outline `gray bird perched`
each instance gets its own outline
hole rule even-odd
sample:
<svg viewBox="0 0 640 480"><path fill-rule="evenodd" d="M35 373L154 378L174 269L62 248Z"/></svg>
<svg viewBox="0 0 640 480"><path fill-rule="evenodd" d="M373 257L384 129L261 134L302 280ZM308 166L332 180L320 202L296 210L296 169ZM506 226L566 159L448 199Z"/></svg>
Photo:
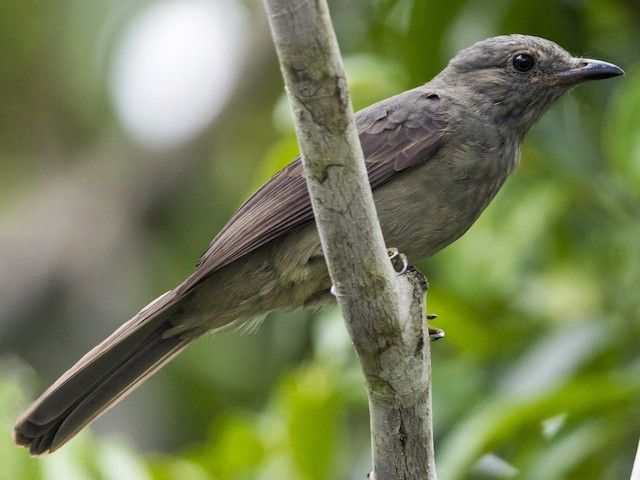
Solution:
<svg viewBox="0 0 640 480"><path fill-rule="evenodd" d="M377 103L356 114L356 122L385 242L415 260L429 257L461 236L481 214L518 162L520 146L527 131L554 102L575 85L586 80L603 79L624 74L618 66L597 60L575 58L553 42L532 36L514 35L489 38L458 53L440 74L426 84ZM19 419L14 431L14 441L36 455L53 452L205 332L263 317L268 311L322 304L330 299L331 283L322 255L300 159L296 160L277 174L246 201L216 237L198 263L195 273L174 289L156 299L87 354L48 389Z"/></svg>

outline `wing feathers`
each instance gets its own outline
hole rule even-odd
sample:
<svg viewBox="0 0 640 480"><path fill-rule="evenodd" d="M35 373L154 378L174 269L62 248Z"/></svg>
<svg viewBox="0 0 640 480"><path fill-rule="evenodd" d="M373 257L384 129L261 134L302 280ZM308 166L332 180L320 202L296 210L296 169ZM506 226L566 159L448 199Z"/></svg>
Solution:
<svg viewBox="0 0 640 480"><path fill-rule="evenodd" d="M374 105L356 114L356 120L371 185L374 189L388 181L397 173L425 162L435 154L444 142L445 124L440 113L441 102L438 96L420 87ZM275 176L245 202L212 242L208 249L198 262L198 270L186 288L190 287L206 276L267 243L285 234L294 228L313 219L313 213L308 194L302 166L299 157Z"/></svg>

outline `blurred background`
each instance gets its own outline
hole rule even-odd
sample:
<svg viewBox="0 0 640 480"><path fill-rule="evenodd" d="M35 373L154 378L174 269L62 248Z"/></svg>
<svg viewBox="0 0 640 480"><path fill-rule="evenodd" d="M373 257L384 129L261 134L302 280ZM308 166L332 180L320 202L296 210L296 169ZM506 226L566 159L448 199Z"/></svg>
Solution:
<svg viewBox="0 0 640 480"><path fill-rule="evenodd" d="M252 191L298 153L262 5L258 0L66 0L55 2L0 0L0 480L99 479L103 480L364 479L370 467L367 407L363 384L339 311L275 313L253 334L228 333L206 336L70 444L51 457L34 460L8 442L14 416L80 356L151 300L186 277L214 234ZM448 336L433 346L433 379L437 462L441 479L628 479L640 430L640 2L621 1L338 0L330 2L356 109L429 80L461 48L490 35L519 32L550 38L574 53L615 62L627 71L626 77L581 86L555 107L527 137L520 167L475 226L460 241L421 265L430 280L428 307Z"/></svg>

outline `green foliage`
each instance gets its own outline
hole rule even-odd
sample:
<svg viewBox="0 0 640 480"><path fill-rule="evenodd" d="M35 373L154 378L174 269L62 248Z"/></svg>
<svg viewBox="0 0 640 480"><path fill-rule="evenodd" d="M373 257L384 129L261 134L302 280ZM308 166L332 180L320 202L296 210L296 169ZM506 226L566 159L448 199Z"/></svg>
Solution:
<svg viewBox="0 0 640 480"><path fill-rule="evenodd" d="M370 467L367 404L359 369L338 311L274 313L253 336L228 332L201 340L101 422L104 435L91 428L51 457L36 460L7 442L15 416L44 385L152 296L172 287L191 271L193 261L243 199L298 153L275 61L261 59L271 48L267 37L221 117L205 133L179 152L146 153L122 135L105 90L112 52L126 21L149 2L64 2L64 9L45 2L0 1L0 43L2 47L0 134L0 245L25 244L25 252L13 261L26 276L12 274L0 318L0 349L13 354L0 357L0 480L98 480L364 479ZM519 32L550 37L576 53L613 61L627 70L625 78L580 87L543 119L524 144L520 167L485 213L462 239L422 265L430 281L428 307L448 336L433 346L433 379L437 461L441 480L520 478L528 480L628 479L640 430L640 192L640 46L637 40L640 11L632 1L604 0L585 2L375 0L331 3L356 109L428 80L458 48L492 34ZM70 221L78 216L77 204L52 203L47 194L114 190L94 201L116 206L106 214L95 207L68 244L57 243L59 224L44 226L50 242L24 240L16 231L31 224L38 200ZM95 252L102 243L87 233L102 228L106 237L122 240ZM33 257L40 266L51 253L50 270L29 270ZM155 162L166 156L180 167L169 171ZM139 194L117 203L132 184ZM99 163L98 181L85 173Z"/></svg>
<svg viewBox="0 0 640 480"><path fill-rule="evenodd" d="M640 90L634 84L627 84L617 92L610 109L611 121L607 123L603 137L603 144L611 162L611 166L618 178L636 195L640 192L640 134L638 127L640 120ZM636 78L640 75L639 66L634 64L629 70L629 75Z"/></svg>

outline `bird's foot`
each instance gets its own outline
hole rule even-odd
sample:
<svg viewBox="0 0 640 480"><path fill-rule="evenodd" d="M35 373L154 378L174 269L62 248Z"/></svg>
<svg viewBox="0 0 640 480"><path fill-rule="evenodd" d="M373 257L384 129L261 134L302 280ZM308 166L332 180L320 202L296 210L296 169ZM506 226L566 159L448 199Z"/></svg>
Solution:
<svg viewBox="0 0 640 480"><path fill-rule="evenodd" d="M428 331L430 340L433 342L441 339L445 337L445 332L441 329L440 329L433 327L428 327Z"/></svg>
<svg viewBox="0 0 640 480"><path fill-rule="evenodd" d="M330 292L333 296L337 297L341 297L344 296L344 292L343 294L339 287L334 284L332 284L330 288Z"/></svg>
<svg viewBox="0 0 640 480"><path fill-rule="evenodd" d="M441 329L436 328L434 327L428 326L428 331L430 340L433 342L441 339L445 336L445 332ZM427 321L428 321L436 319L438 317L437 314L428 314L426 315Z"/></svg>
<svg viewBox="0 0 640 480"><path fill-rule="evenodd" d="M405 273L409 267L408 262L406 255L400 253L398 249L394 247L389 247L391 248L387 248L387 253L394 269L399 276Z"/></svg>
<svg viewBox="0 0 640 480"><path fill-rule="evenodd" d="M391 248L387 248L387 253L393 267L397 274L398 275L402 275L408 271L409 267L408 261L406 255L400 253L398 249L394 247L389 247ZM330 292L333 296L338 297L345 296L341 289L339 285L332 284L330 288Z"/></svg>

